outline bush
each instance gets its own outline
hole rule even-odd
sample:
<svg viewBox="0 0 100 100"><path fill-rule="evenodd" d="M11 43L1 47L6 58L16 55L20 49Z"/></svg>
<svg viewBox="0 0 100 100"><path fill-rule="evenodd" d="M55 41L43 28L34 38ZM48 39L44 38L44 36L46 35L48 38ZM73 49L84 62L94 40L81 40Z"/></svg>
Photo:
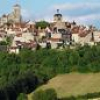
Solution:
<svg viewBox="0 0 100 100"><path fill-rule="evenodd" d="M54 89L48 89L46 90L42 91L44 90L37 91L39 92L34 93L33 100L57 100L57 95Z"/></svg>
<svg viewBox="0 0 100 100"><path fill-rule="evenodd" d="M36 28L42 27L40 28L45 29L48 25L49 27L49 23L45 21L39 21L41 22L36 22Z"/></svg>
<svg viewBox="0 0 100 100"><path fill-rule="evenodd" d="M2 41L1 40L0 45L6 45L8 44L4 41Z"/></svg>
<svg viewBox="0 0 100 100"><path fill-rule="evenodd" d="M76 97L72 96L67 98L62 98L58 100L87 100L96 98L100 98L100 93L89 93L85 95L81 95Z"/></svg>
<svg viewBox="0 0 100 100"><path fill-rule="evenodd" d="M18 97L17 100L27 100L27 98L26 94L21 93Z"/></svg>

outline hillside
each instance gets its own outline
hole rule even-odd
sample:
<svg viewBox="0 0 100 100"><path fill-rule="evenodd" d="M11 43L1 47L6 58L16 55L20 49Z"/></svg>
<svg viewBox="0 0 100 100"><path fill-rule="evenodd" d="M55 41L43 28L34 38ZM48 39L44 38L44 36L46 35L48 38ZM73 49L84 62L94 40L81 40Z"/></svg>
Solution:
<svg viewBox="0 0 100 100"><path fill-rule="evenodd" d="M44 89L53 88L55 89L57 93L59 98L61 98L68 97L74 95L72 96L83 95L89 93L100 92L100 73L92 74L94 73L88 74L72 73L71 74L59 75L56 77L50 80L47 85L43 85L42 87L38 88L37 92L39 89ZM30 99L33 94L32 92L29 96Z"/></svg>

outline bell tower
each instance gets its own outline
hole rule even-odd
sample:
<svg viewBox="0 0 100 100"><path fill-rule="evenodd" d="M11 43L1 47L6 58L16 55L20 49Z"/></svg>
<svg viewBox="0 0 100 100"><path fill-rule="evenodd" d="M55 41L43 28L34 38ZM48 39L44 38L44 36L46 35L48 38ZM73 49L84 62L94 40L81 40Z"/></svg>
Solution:
<svg viewBox="0 0 100 100"><path fill-rule="evenodd" d="M13 10L14 20L16 22L20 22L21 20L21 6L17 4L13 6Z"/></svg>
<svg viewBox="0 0 100 100"><path fill-rule="evenodd" d="M62 21L62 14L59 13L59 9L57 9L57 12L54 16L54 21L59 22L57 21Z"/></svg>

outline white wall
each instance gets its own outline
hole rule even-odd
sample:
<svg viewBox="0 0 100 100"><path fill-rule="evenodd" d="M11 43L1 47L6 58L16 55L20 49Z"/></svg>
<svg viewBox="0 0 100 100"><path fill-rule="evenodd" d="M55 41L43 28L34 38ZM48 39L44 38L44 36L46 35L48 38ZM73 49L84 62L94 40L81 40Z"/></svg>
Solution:
<svg viewBox="0 0 100 100"><path fill-rule="evenodd" d="M78 34L72 34L72 41L73 39L75 43L78 43L79 42L79 38Z"/></svg>
<svg viewBox="0 0 100 100"><path fill-rule="evenodd" d="M54 33L56 34L51 34L51 38L59 38L59 39L63 37L61 36L63 35L59 34Z"/></svg>

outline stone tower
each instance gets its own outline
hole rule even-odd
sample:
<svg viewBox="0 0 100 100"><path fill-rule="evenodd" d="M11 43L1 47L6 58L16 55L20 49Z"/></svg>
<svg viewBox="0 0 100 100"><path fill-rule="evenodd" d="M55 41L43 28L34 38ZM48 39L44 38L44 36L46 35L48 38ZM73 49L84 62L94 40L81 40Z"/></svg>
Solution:
<svg viewBox="0 0 100 100"><path fill-rule="evenodd" d="M59 22L57 21L62 21L62 16L63 18L62 14L59 13L59 9L57 9L57 14L54 15L54 21Z"/></svg>
<svg viewBox="0 0 100 100"><path fill-rule="evenodd" d="M14 18L14 22L20 22L21 20L21 6L17 4L13 6L13 12Z"/></svg>

